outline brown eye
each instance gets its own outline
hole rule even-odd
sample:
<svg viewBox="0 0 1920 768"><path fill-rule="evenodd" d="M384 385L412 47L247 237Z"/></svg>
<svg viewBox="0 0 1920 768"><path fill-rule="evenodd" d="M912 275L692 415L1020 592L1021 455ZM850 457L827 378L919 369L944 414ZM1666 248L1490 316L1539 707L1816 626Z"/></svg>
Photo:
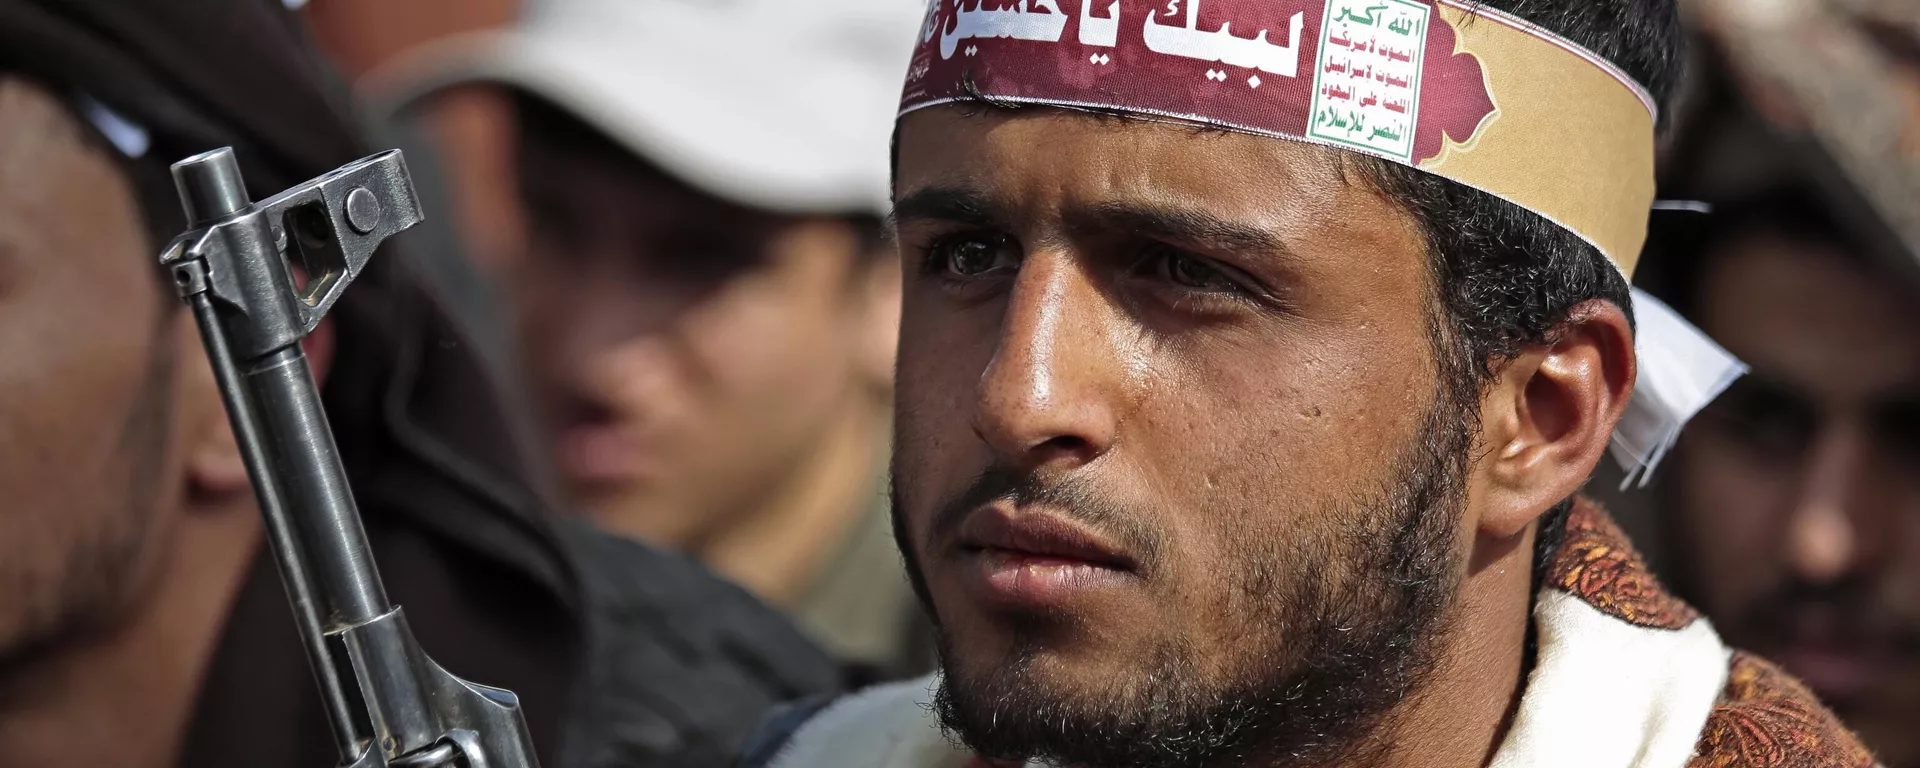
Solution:
<svg viewBox="0 0 1920 768"><path fill-rule="evenodd" d="M954 278L973 278L1017 268L1017 261L1012 255L1010 246L1002 239L977 236L960 236L941 241L932 246L928 266L935 271Z"/></svg>
<svg viewBox="0 0 1920 768"><path fill-rule="evenodd" d="M1235 282L1220 270L1205 261L1170 248L1156 247L1151 250L1149 258L1154 262L1155 271L1166 280L1183 287L1213 291L1236 289Z"/></svg>

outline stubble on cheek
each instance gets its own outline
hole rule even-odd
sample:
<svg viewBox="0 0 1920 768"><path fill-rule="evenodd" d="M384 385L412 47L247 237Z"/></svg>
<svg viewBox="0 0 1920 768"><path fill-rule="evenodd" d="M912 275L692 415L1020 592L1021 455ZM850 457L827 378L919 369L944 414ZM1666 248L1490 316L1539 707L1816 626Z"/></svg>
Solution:
<svg viewBox="0 0 1920 768"><path fill-rule="evenodd" d="M144 574L154 566L156 517L166 492L165 458L172 431L176 355L171 344L170 322L163 321L156 332L138 389L126 417L94 453L101 461L94 472L75 466L49 467L46 473L3 481L36 485L40 499L12 508L0 526L0 595L8 596L0 602L0 666L67 637L99 631L116 625L152 583Z"/></svg>

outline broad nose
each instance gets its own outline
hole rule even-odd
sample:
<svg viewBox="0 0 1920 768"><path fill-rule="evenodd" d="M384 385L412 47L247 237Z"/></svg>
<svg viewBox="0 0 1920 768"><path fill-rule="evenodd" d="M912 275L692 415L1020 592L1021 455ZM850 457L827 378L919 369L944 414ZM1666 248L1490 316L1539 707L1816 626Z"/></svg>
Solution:
<svg viewBox="0 0 1920 768"><path fill-rule="evenodd" d="M1030 253L1016 277L1003 318L995 354L979 380L973 424L975 433L994 450L1002 464L1029 470L1047 466L1063 470L1091 463L1112 449L1118 437L1119 422L1131 396L1122 317L1096 283L1074 261L1056 252Z"/></svg>
<svg viewBox="0 0 1920 768"><path fill-rule="evenodd" d="M1876 511L1872 509L1871 442L1860 424L1842 423L1822 430L1812 447L1787 531L1787 561L1801 579L1813 584L1829 584L1876 568L1891 542L1876 529Z"/></svg>

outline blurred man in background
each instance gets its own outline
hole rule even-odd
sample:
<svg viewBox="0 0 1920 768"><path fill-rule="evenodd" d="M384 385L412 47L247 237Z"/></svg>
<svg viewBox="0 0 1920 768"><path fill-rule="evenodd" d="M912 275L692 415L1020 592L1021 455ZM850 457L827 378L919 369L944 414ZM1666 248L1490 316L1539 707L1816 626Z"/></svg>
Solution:
<svg viewBox="0 0 1920 768"><path fill-rule="evenodd" d="M1920 613L1920 288L1911 272L1874 258L1872 246L1849 233L1812 194L1779 193L1721 207L1679 301L1702 326L1753 369L1700 417L1680 444L1671 468L1671 500L1676 503L1676 577L1730 638L1774 659L1807 683L1875 748L1890 767L1920 765Z"/></svg>
<svg viewBox="0 0 1920 768"><path fill-rule="evenodd" d="M0 0L0 499L0 761L9 766L283 766L327 764L337 752L278 575L261 550L260 518L192 320L157 267L156 253L186 226L167 170L170 161L210 148L233 145L257 200L368 153L340 107L345 102L293 18L277 4L247 0ZM518 692L543 765L723 765L762 709L779 700L835 687L838 669L776 614L683 559L547 518L505 433L500 404L459 328L390 253L381 254L346 294L308 345L345 466L390 594L405 607L421 646L454 673Z"/></svg>
<svg viewBox="0 0 1920 768"><path fill-rule="evenodd" d="M1666 164L1665 195L1710 202L1710 215L1683 215L1666 225L1662 253L1649 262L1678 268L1648 283L1753 369L1692 425L1662 473L1664 564L1683 591L1729 638L1779 662L1815 690L1893 768L1920 766L1920 584L1920 203L1920 7L1912 3L1841 0L1694 0L1694 20L1702 33L1690 104L1675 115L1683 130Z"/></svg>
<svg viewBox="0 0 1920 768"><path fill-rule="evenodd" d="M565 486L586 512L609 530L687 551L794 616L839 655L884 676L917 670L910 630L916 611L887 531L883 493L900 274L879 227L887 196L887 133L920 7L911 0L831 3L751 2L723 4L565 0L534 5L522 25L505 34L447 43L391 76L413 95L489 81L512 93L518 104L518 174L529 234L527 253L500 272L519 325L520 357Z"/></svg>

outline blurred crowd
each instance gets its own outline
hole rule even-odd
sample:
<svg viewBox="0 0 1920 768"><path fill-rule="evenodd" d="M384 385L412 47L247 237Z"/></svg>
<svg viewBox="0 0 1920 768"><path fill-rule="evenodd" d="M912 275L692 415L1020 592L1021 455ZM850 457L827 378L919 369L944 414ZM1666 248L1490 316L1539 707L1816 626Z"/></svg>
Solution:
<svg viewBox="0 0 1920 768"><path fill-rule="evenodd" d="M18 507L63 510L36 520L0 519L0 745L74 765L321 765L331 747L271 564L262 556L246 478L190 323L162 311L177 299L114 263L184 231L165 172L189 138L237 148L257 199L378 148L402 147L429 221L388 247L330 328L307 342L384 571L430 653L454 672L520 693L546 765L725 765L775 704L923 674L936 667L934 632L902 567L887 503L902 265L889 235L890 141L902 75L926 8L916 0L309 0L193 0L228 15L193 22L89 0L68 19L21 0L0 0L0 258L0 412L1 495ZM1920 5L1902 0L1688 0L1689 72L1663 138L1652 240L1636 282L1692 320L1751 369L1692 423L1644 489L1604 474L1592 482L1667 582L1734 644L1773 659L1806 684L1892 768L1920 768ZM174 692L138 700L150 732L92 738L127 690ZM10 705L38 697L106 714L11 716ZM61 254L28 270L16 257L52 243Z"/></svg>

